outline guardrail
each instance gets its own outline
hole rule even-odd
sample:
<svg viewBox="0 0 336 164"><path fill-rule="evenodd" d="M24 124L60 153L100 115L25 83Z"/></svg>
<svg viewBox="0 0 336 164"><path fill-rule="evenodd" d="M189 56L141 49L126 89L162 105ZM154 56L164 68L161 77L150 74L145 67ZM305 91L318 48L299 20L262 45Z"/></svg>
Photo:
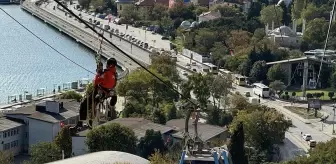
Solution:
<svg viewBox="0 0 336 164"><path fill-rule="evenodd" d="M74 34L73 35L74 31L71 31L65 27L62 27L58 25L58 24L51 21L46 18L41 14L39 14L30 9L24 5L22 5L22 8L27 11L31 13L35 16L37 17L56 28L73 38L77 40L75 41L78 41L89 48L94 50L95 48L95 46L94 46L86 41L86 40L79 37ZM129 73L129 69L124 66L124 65L119 62L118 64L123 70L123 72L122 73L118 75L118 80L122 79L124 77ZM105 58L109 58L109 56L105 53L103 52L102 56Z"/></svg>

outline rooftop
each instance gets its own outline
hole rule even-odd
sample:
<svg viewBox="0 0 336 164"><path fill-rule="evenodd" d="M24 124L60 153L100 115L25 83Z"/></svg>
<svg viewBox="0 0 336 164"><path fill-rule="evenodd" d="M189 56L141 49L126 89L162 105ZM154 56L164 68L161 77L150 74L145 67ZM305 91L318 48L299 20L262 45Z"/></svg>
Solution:
<svg viewBox="0 0 336 164"><path fill-rule="evenodd" d="M66 159L48 163L46 164L72 164L76 163L81 164L113 164L119 162L123 163L136 164L147 164L151 163L147 160L141 157L131 154L123 152L113 151L101 151L99 152L91 153Z"/></svg>
<svg viewBox="0 0 336 164"><path fill-rule="evenodd" d="M19 126L22 126L23 124L7 119L3 117L1 117L0 120L0 131L5 131L9 129L15 128Z"/></svg>
<svg viewBox="0 0 336 164"><path fill-rule="evenodd" d="M56 101L64 103L63 104L63 108L60 109L59 113L46 112L36 111L37 106L42 108L44 107L45 109L46 102L42 102L34 105L28 105L17 109L17 110L6 113L6 115L21 115L19 114L25 115L29 115L28 118L39 120L52 123L56 123L63 120L74 117L78 116L79 106L80 103L75 100L71 99L61 99Z"/></svg>
<svg viewBox="0 0 336 164"><path fill-rule="evenodd" d="M139 138L144 137L147 130L153 129L155 131L159 131L163 134L173 130L173 128L163 125L154 123L150 121L143 118L118 118L116 119L100 125L97 127L104 125L106 125L112 123L119 123L119 124L130 128L134 131L135 135ZM77 135L82 136L86 136L89 131L88 129L85 130L77 133Z"/></svg>
<svg viewBox="0 0 336 164"><path fill-rule="evenodd" d="M320 62L322 61L319 59L317 59L313 57L304 56L306 57L295 58L293 59L283 60L272 62L265 63L268 65L278 64L285 63L293 63L307 60L311 61ZM323 62L323 63L330 64L330 62L324 61Z"/></svg>
<svg viewBox="0 0 336 164"><path fill-rule="evenodd" d="M199 123L197 124L198 128L198 133L200 137L203 141L206 141L228 130L227 129L227 128L211 125L203 123ZM183 138L184 136L185 119L174 119L167 122L166 125L173 127L176 127L176 130L180 131L172 135L178 138ZM189 129L189 134L192 136L194 136L194 125L192 125L193 120L191 119L190 118L188 127Z"/></svg>

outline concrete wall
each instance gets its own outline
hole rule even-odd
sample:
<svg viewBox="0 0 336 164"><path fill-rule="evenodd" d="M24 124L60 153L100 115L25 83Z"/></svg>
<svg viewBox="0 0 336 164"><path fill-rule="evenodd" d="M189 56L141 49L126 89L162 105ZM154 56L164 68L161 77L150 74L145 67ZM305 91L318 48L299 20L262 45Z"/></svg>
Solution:
<svg viewBox="0 0 336 164"><path fill-rule="evenodd" d="M86 154L88 152L88 148L86 144L85 143L86 137L78 136L73 136L72 139L72 154L75 156Z"/></svg>
<svg viewBox="0 0 336 164"><path fill-rule="evenodd" d="M23 150L23 145L25 134L25 126L23 125L17 127L3 131L0 132L0 143L2 143L0 147L0 151L5 151L12 152L14 156L17 155L19 155ZM6 136L5 134L6 132Z"/></svg>
<svg viewBox="0 0 336 164"><path fill-rule="evenodd" d="M53 137L55 133L52 132L55 130L57 130L57 128L52 125L54 124L46 122L33 119L29 119L29 146L35 145L36 144L40 142L51 142L53 141Z"/></svg>

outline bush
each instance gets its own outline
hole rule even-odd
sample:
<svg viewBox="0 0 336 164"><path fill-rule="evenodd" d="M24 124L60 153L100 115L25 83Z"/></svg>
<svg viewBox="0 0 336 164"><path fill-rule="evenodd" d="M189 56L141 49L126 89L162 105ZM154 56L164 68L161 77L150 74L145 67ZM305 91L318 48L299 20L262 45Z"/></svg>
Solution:
<svg viewBox="0 0 336 164"><path fill-rule="evenodd" d="M307 93L306 96L308 98L313 98L313 95L311 93Z"/></svg>
<svg viewBox="0 0 336 164"><path fill-rule="evenodd" d="M296 92L292 92L291 96L292 95L294 98L296 96Z"/></svg>
<svg viewBox="0 0 336 164"><path fill-rule="evenodd" d="M331 101L334 95L334 92L328 92L328 96L330 99Z"/></svg>
<svg viewBox="0 0 336 164"><path fill-rule="evenodd" d="M288 95L288 92L286 90L285 95Z"/></svg>

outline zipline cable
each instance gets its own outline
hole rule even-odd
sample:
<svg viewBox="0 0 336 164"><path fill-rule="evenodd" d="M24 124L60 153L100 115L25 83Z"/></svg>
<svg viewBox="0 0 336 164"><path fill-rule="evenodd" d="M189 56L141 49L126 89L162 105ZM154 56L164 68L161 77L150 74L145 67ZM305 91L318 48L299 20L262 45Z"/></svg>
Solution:
<svg viewBox="0 0 336 164"><path fill-rule="evenodd" d="M90 73L95 74L95 73L89 70L76 62L69 58L65 55L49 44L38 36L33 32L26 27L13 17L7 12L2 8L0 6L0 10L1 10L8 16L12 19L22 27L34 36L46 45L52 49L60 55L62 56L71 62L83 69Z"/></svg>

